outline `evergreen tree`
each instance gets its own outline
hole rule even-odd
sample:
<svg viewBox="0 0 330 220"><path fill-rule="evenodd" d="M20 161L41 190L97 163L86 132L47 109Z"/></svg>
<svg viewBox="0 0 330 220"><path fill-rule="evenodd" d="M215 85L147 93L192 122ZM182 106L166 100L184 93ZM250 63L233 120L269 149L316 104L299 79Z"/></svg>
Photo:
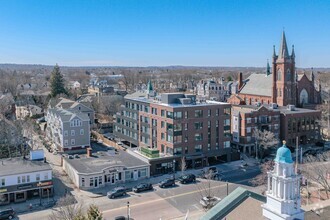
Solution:
<svg viewBox="0 0 330 220"><path fill-rule="evenodd" d="M90 205L90 206L87 212L87 216L88 220L101 220L103 219L102 214L96 205Z"/></svg>
<svg viewBox="0 0 330 220"><path fill-rule="evenodd" d="M55 97L60 94L67 94L67 92L64 86L64 80L63 76L60 71L60 67L56 64L51 74L50 82L51 90L51 97Z"/></svg>

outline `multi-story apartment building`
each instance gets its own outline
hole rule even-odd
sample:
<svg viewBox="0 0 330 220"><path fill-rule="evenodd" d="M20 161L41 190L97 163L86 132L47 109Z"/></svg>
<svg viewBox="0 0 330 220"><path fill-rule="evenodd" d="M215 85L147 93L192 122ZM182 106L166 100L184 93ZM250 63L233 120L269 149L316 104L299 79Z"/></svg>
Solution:
<svg viewBox="0 0 330 220"><path fill-rule="evenodd" d="M196 102L196 96L194 95L179 93L166 93L156 96L149 82L147 92L137 92L131 95L125 96L125 105L117 115L114 132L116 136L132 147L139 147L140 153L149 158L151 165L151 175L159 173L165 173L173 170L173 162L179 168L179 159L184 156L188 167L200 167L221 161L231 161L231 147L230 142L231 138L230 129L230 104L213 101Z"/></svg>
<svg viewBox="0 0 330 220"><path fill-rule="evenodd" d="M80 150L86 148L90 146L90 119L88 115L84 113L76 111L72 109L50 108L52 109L48 109L46 117L47 124L46 133L47 138L53 142L55 150L56 149L64 152L69 151Z"/></svg>
<svg viewBox="0 0 330 220"><path fill-rule="evenodd" d="M0 205L4 205L13 202L23 202L27 200L25 199L31 198L48 197L53 195L53 191L52 170L49 164L42 159L40 161L36 160L32 160L21 158L12 158L8 159L0 159Z"/></svg>
<svg viewBox="0 0 330 220"><path fill-rule="evenodd" d="M90 119L90 124L92 124L93 125L95 121L95 112L91 106L92 105L88 102L83 102L73 101L62 97L57 100L53 100L49 102L48 108L49 108L70 109L75 111L87 114Z"/></svg>
<svg viewBox="0 0 330 220"><path fill-rule="evenodd" d="M280 111L276 110L269 106L245 105L239 105L235 106L232 106L232 141L235 146L242 152L251 154L255 149L255 141L254 130L257 129L263 131L265 130L273 132L277 138L279 138L280 128Z"/></svg>
<svg viewBox="0 0 330 220"><path fill-rule="evenodd" d="M286 106L278 106L275 104L268 105L264 104L265 105L232 105L232 130L233 140L232 138L233 145L236 145L241 152L248 153L250 154L255 151L255 144L254 129L265 130L273 132L278 139L287 141L288 146L294 147L296 143L297 136L298 138L299 144L309 144L317 142L320 138L320 130L318 122L321 116L321 111L299 108L292 105Z"/></svg>

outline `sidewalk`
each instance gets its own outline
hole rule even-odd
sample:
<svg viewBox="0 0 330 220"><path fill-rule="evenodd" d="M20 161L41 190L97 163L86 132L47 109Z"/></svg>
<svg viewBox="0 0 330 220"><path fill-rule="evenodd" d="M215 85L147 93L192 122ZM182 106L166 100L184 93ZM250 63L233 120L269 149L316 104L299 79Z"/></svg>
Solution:
<svg viewBox="0 0 330 220"><path fill-rule="evenodd" d="M111 185L109 185L105 187L93 189L88 191L80 190L80 193L90 198L96 198L104 196L106 196L107 192L108 192L115 188L119 186L123 186L126 188L131 188L139 184L140 183L145 183L145 182L153 184L157 184L161 181L167 178L172 178L174 174L166 174L159 176L155 176L142 180L130 182L122 183ZM226 174L227 173L231 173L236 170L241 169L243 164L248 164L248 166L256 166L255 161L256 160L252 159L248 161L244 160L240 160L222 164L216 165L215 165L220 173ZM183 172L186 174L193 174L197 176L201 175L203 169L190 169ZM183 173L180 171L176 171L175 176L176 179L180 177Z"/></svg>

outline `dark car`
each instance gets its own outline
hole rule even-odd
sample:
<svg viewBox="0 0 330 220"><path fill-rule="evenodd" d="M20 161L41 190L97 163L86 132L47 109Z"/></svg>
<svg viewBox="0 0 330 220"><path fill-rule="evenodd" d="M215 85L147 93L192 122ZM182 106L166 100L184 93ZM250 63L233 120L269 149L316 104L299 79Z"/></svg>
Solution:
<svg viewBox="0 0 330 220"><path fill-rule="evenodd" d="M164 180L163 180L159 183L159 187L162 188L168 187L170 186L174 186L175 184L175 179L169 178Z"/></svg>
<svg viewBox="0 0 330 220"><path fill-rule="evenodd" d="M127 193L126 194L126 189L123 187L118 187L116 188L111 191L110 191L107 193L107 197L113 199L117 197L125 196Z"/></svg>
<svg viewBox="0 0 330 220"><path fill-rule="evenodd" d="M7 208L9 209L0 210L0 219L13 219L15 215L15 213L13 209L11 208Z"/></svg>
<svg viewBox="0 0 330 220"><path fill-rule="evenodd" d="M153 188L152 184L146 183L142 183L138 185L134 187L133 186L133 190L132 188L133 192L137 192L136 193L144 191L152 190Z"/></svg>
<svg viewBox="0 0 330 220"><path fill-rule="evenodd" d="M184 175L180 177L179 178L179 182L183 184L189 183L196 182L196 176L193 174L188 174Z"/></svg>

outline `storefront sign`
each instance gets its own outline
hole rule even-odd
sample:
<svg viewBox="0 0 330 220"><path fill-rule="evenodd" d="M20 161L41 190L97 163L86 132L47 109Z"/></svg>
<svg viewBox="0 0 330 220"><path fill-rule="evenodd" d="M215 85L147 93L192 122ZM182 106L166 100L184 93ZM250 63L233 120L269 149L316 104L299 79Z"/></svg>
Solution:
<svg viewBox="0 0 330 220"><path fill-rule="evenodd" d="M25 189L32 188L32 185L30 184L26 185L21 185L16 188L18 189Z"/></svg>
<svg viewBox="0 0 330 220"><path fill-rule="evenodd" d="M0 193L8 192L7 191L7 189L5 187L4 189L0 189Z"/></svg>
<svg viewBox="0 0 330 220"><path fill-rule="evenodd" d="M40 187L45 186L52 185L52 181L50 181L46 182L38 183L37 186Z"/></svg>

